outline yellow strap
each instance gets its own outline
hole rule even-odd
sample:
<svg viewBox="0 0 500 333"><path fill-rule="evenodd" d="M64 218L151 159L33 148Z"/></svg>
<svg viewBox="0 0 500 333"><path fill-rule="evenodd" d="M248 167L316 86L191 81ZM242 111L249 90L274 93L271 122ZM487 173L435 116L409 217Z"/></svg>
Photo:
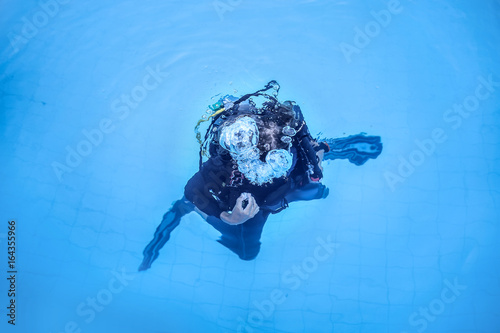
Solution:
<svg viewBox="0 0 500 333"><path fill-rule="evenodd" d="M219 114L224 111L225 111L225 108L221 108L221 109L211 115L205 119L200 119L197 123L195 127L196 136L197 140L201 147L202 143L203 145L201 138L201 134L199 131L199 127L203 121L204 122L205 122L209 120L210 118L215 116Z"/></svg>

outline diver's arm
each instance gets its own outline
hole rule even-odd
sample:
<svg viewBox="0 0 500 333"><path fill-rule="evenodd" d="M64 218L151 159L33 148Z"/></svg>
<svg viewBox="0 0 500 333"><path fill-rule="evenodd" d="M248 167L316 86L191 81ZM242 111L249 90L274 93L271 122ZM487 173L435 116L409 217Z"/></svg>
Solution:
<svg viewBox="0 0 500 333"><path fill-rule="evenodd" d="M188 181L186 185L184 190L184 194L185 198L195 205L196 209L195 210L201 214L205 219L205 216L213 216L218 218L223 210L219 208L219 206L217 202L212 195L207 189L207 182L201 171L199 171Z"/></svg>
<svg viewBox="0 0 500 333"><path fill-rule="evenodd" d="M220 219L224 222L231 225L236 225L241 224L247 221L252 218L258 213L260 209L254 198L251 194L247 193L242 193L238 198L232 212L228 212L224 211L220 213ZM246 207L243 207L243 200L248 200Z"/></svg>

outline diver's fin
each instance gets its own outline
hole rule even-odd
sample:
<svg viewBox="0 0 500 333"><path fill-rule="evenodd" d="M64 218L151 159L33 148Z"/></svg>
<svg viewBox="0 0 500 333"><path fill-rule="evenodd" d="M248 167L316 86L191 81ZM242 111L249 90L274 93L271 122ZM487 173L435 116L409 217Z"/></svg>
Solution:
<svg viewBox="0 0 500 333"><path fill-rule="evenodd" d="M152 264L157 258L161 249L169 239L171 233L179 224L182 217L193 210L194 206L184 198L176 201L168 212L164 214L162 222L160 223L155 232L153 240L146 246L143 252L144 258L138 269L140 271L144 271L150 268Z"/></svg>
<svg viewBox="0 0 500 333"><path fill-rule="evenodd" d="M369 159L374 159L378 157L382 151L383 147L380 136L367 136L363 133L355 135L352 135L344 138L328 139L323 140L329 145L330 151L324 154L324 160L347 159L352 163L359 166L364 164Z"/></svg>

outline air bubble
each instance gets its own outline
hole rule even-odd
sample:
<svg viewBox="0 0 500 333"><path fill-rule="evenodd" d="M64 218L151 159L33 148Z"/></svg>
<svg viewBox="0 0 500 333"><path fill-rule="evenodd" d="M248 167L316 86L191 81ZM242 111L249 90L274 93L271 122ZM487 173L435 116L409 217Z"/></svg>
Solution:
<svg viewBox="0 0 500 333"><path fill-rule="evenodd" d="M292 128L289 126L285 126L282 130L283 134L287 135L288 136L292 136L296 135L296 130Z"/></svg>

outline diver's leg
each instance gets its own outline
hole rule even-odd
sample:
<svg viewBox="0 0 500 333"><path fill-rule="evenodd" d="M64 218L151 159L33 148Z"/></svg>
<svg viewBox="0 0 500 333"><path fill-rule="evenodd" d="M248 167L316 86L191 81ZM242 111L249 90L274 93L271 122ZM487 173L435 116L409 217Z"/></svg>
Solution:
<svg viewBox="0 0 500 333"><path fill-rule="evenodd" d="M217 241L238 255L241 260L253 260L259 253L261 244L260 239L263 228L269 214L269 212L261 210L256 216L242 224L236 225L230 225L214 217L210 217L206 220L222 234L220 240Z"/></svg>
<svg viewBox="0 0 500 333"><path fill-rule="evenodd" d="M174 203L172 207L168 212L164 214L162 222L160 223L155 232L153 240L146 246L143 252L144 258L138 270L143 271L149 269L152 263L157 259L160 250L165 244L169 240L171 232L178 226L182 217L190 212L194 210L194 205L185 199L183 198Z"/></svg>
<svg viewBox="0 0 500 333"><path fill-rule="evenodd" d="M329 139L321 140L326 142L330 149L329 151L324 153L324 160L347 159L352 163L359 166L365 163L369 159L374 159L378 157L382 151L383 146L381 142L381 138L378 136L367 136L363 134L356 134L358 135L353 135L343 138Z"/></svg>

